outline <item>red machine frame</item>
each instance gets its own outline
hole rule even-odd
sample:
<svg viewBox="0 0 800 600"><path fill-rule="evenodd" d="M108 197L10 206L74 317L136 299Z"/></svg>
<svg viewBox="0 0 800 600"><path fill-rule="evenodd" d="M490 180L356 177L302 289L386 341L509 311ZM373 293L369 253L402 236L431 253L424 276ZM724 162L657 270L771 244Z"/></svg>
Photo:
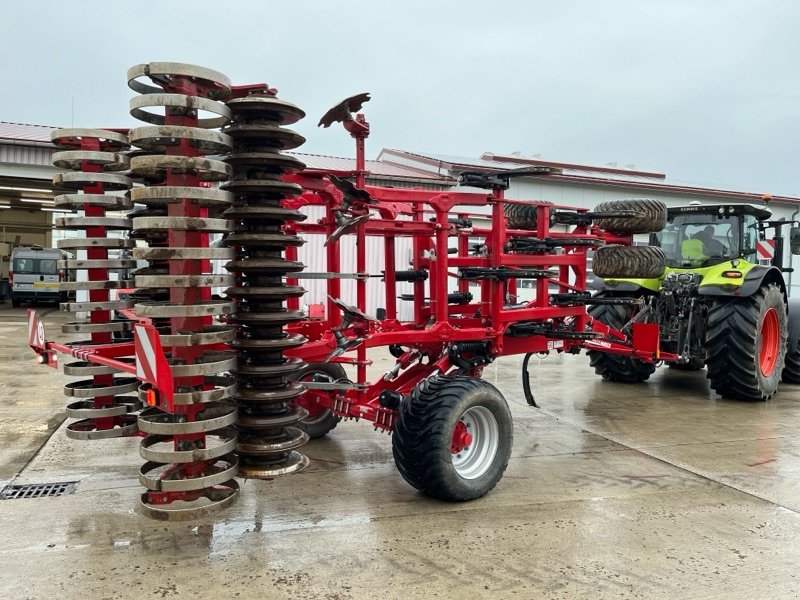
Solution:
<svg viewBox="0 0 800 600"><path fill-rule="evenodd" d="M378 429L391 432L397 423L399 403L420 383L436 374L458 373L478 379L486 365L503 355L577 351L587 348L624 355L647 362L678 359L677 355L659 353L658 325L633 322L630 336L596 321L587 314L587 252L605 244L631 245L633 236L610 233L592 224L588 209L504 198L510 174L473 173L465 182L475 187L474 191L405 189L366 185L365 141L369 135L369 125L362 114L351 116L347 110L340 120L356 142L356 169L345 172L310 170L282 176L283 181L300 185L303 193L283 201L284 207L323 206L326 214L319 222L291 222L282 228L288 235L307 234L325 237L327 309L320 312L310 305L307 319L286 325L287 333L304 335L306 343L283 354L310 363L334 362L354 366L355 381L305 381L308 391L295 402L307 410L312 418L328 409L335 417L367 419ZM110 336L90 345L49 343L35 311L29 311L29 343L41 362L55 367L57 352L133 374L148 385L146 403L169 413L181 413L193 420L206 409L202 403L178 407L173 400L176 384L211 386L201 378L174 377L153 324L124 310L134 322L134 342L111 342ZM394 367L379 379L367 381L368 349L387 346L397 360ZM385 315L380 320L367 315L367 281L371 276L384 278ZM200 231L169 231L168 246L207 248L208 234ZM507 206L535 206L535 226L518 230L507 225ZM413 318L401 321L397 306L398 281L413 281ZM170 290L171 298L181 306L209 300L209 287ZM367 239L383 240L383 273L367 273ZM412 237L413 258L410 271L397 271L396 239ZM355 236L355 271L344 274L340 239L345 233ZM517 294L517 279L535 279L535 299L520 303L508 301ZM208 259L185 265L169 260L171 274L208 273ZM187 200L169 206L169 217L202 217L199 209ZM152 503L161 504L198 496L193 492L149 492ZM211 316L179 318L176 324L192 332L211 324ZM462 422L452 433L453 454L472 442ZM355 279L355 306L349 306L341 301L343 278ZM201 348L172 348L172 356L194 362ZM559 215L570 214L571 231L560 231L551 226ZM284 258L296 262L299 253L294 245L287 245ZM293 296L285 301L288 311L300 310L300 298ZM303 272L286 276L288 286L301 284ZM239 86L233 96L261 89L265 86ZM227 351L227 344L204 345L203 350ZM167 116L167 121L182 125L187 117ZM534 247L520 249L514 241L535 242ZM456 279L455 294L449 294L449 280ZM477 282L476 298L470 292L470 281ZM135 363L118 359L136 354ZM527 401L535 405L525 382ZM488 213L475 210L479 206L490 206ZM473 225L479 219L488 220L488 225ZM187 440L204 434L186 434ZM188 183L201 184L195 176Z"/></svg>

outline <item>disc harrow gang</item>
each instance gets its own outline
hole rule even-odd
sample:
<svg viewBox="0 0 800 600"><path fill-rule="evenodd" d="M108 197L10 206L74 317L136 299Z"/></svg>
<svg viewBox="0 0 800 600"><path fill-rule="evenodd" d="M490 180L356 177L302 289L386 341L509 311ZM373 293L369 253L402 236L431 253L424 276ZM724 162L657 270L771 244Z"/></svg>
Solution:
<svg viewBox="0 0 800 600"><path fill-rule="evenodd" d="M238 496L236 445L236 408L230 400L233 383L225 374L236 366L235 354L221 346L234 338L233 328L219 323L219 317L235 312L233 301L213 298L211 286L228 283L227 278L213 274L210 261L232 259L232 250L209 246L212 236L226 234L230 225L226 220L212 216L231 203L232 195L224 190L202 187L205 183L228 180L231 170L229 164L205 155L230 152L233 140L227 135L212 129L228 123L231 111L220 101L230 95L230 82L224 75L201 67L172 63L154 63L135 66L128 71L129 88L144 94L130 100L131 115L152 125L131 129L129 139L141 152L130 159L131 176L147 184L133 191L132 200L143 207L132 212L133 237L149 245L133 249L133 258L148 261L148 266L135 272L135 317L150 320L158 327L175 383L173 411L150 407L139 416L139 429L148 435L142 441L140 455L147 461L140 470L140 482L149 490L141 496L141 509L152 518L177 520L196 517L229 506ZM146 387L139 394L147 397Z"/></svg>
<svg viewBox="0 0 800 600"><path fill-rule="evenodd" d="M308 466L308 459L296 450L308 441L308 435L295 425L309 414L292 402L306 390L303 385L289 381L305 366L300 359L284 357L283 351L301 346L307 340L301 334L285 334L284 327L304 318L299 311L285 309L284 301L304 295L304 288L284 284L283 276L303 270L303 264L284 258L285 248L300 246L304 241L283 227L306 217L302 213L281 207L282 199L302 194L301 186L281 181L283 174L301 172L304 163L280 151L297 147L304 142L304 137L284 127L304 117L303 111L266 90L230 100L228 106L232 113L232 122L223 131L233 139L234 149L225 159L233 169L233 179L222 187L234 195L234 205L223 214L233 222L233 232L225 238L225 244L236 251L235 258L225 266L235 276L235 283L225 293L236 302L236 312L226 319L236 326L236 337L229 345L237 351L238 365L232 372L237 382L235 397L238 408L239 439L237 448L240 476L266 479L298 471Z"/></svg>
<svg viewBox="0 0 800 600"><path fill-rule="evenodd" d="M80 343L82 348L100 349L114 345L114 334L130 330L130 321L114 319L112 311L131 307L131 302L111 298L111 290L132 287L127 274L135 264L129 255L133 242L120 236L131 228L130 219L115 215L131 206L127 192L132 186L131 180L124 172L128 167L128 139L124 134L103 130L74 128L53 130L51 140L60 150L53 154L53 165L70 171L54 175L54 186L72 191L55 197L55 205L61 209L83 211L82 215L56 218L55 228L75 233L58 242L58 247L72 257L59 261L61 308L66 311L88 314L88 320L63 323L62 332L89 334L89 339ZM120 372L112 367L81 361L64 364L64 374L85 378L66 385L64 389L65 395L74 400L66 408L67 418L78 419L67 426L66 435L72 439L91 440L134 435L138 432L136 414L141 405L136 395L125 395L136 391L139 382L136 378L114 376ZM87 298L75 301L78 291L85 291ZM133 359L114 353L119 360L129 362Z"/></svg>

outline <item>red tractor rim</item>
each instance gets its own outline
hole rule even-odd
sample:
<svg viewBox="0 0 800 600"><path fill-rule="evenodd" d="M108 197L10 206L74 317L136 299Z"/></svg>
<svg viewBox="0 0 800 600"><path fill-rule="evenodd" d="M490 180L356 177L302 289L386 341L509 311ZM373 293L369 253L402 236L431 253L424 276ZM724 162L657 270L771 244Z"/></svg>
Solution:
<svg viewBox="0 0 800 600"><path fill-rule="evenodd" d="M778 361L780 333L780 326L777 311L773 308L769 308L764 315L762 322L761 333L761 346L759 356L759 366L761 371L764 376L770 376L774 370Z"/></svg>

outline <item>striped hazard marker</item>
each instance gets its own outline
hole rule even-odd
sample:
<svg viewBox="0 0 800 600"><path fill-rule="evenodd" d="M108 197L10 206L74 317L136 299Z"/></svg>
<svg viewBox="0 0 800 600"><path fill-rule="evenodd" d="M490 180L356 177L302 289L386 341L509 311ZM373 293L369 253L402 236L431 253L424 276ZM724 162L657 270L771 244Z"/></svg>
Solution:
<svg viewBox="0 0 800 600"><path fill-rule="evenodd" d="M756 249L757 251L757 256L758 260L767 260L771 261L775 255L775 239L771 240L766 240L758 241Z"/></svg>
<svg viewBox="0 0 800 600"><path fill-rule="evenodd" d="M166 400L167 406L170 411L174 410L173 395L173 381L171 369L163 352L158 333L152 325L136 324L134 328L135 332L134 340L135 344L136 372L137 377L144 382L152 385L159 393L161 398ZM156 401L155 396L148 395L148 404L155 405Z"/></svg>

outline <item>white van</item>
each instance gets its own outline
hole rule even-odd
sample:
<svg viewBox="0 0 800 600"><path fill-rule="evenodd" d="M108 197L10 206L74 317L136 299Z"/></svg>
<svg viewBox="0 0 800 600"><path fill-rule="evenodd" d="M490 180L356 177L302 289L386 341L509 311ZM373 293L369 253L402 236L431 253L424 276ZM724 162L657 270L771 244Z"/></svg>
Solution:
<svg viewBox="0 0 800 600"><path fill-rule="evenodd" d="M59 291L59 283L66 280L66 271L58 269L58 261L71 257L66 252L53 248L44 248L40 246L14 248L11 255L9 274L9 281L11 288L12 305L17 308L25 301L36 303L41 302L49 302L56 303L67 300L67 293L62 295Z"/></svg>

